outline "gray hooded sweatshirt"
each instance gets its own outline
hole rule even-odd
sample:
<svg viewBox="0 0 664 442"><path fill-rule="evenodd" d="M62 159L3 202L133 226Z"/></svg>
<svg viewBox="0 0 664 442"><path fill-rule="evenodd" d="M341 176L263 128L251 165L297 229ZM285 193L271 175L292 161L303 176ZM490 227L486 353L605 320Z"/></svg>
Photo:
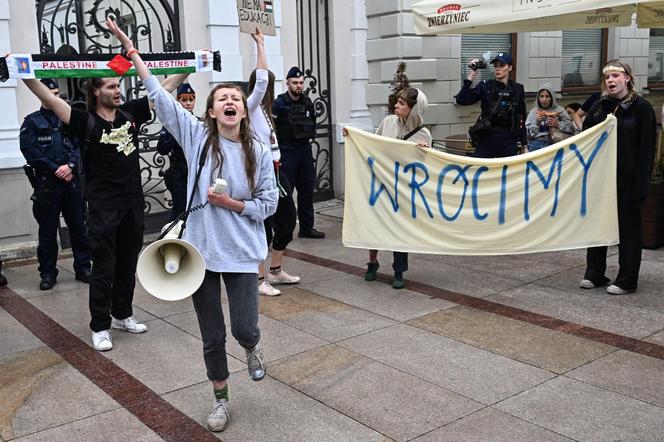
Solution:
<svg viewBox="0 0 664 442"><path fill-rule="evenodd" d="M253 145L256 158L255 189L250 189L244 167L244 156L241 144L220 137L220 148L224 158L221 172L216 168L213 152L209 151L200 176L193 202L193 206L207 202L207 191L214 179L221 177L229 183L226 191L232 198L243 201L245 206L241 213L209 204L203 209L190 214L184 234L183 239L193 244L203 255L207 270L216 272L257 273L259 263L266 259L267 249L263 220L275 212L279 193L275 186L273 163L269 148L256 141ZM167 92L162 88L157 78L152 75L143 82L155 107L156 116L182 147L188 164L188 178L187 189L190 196L193 189L200 155L209 134L206 125L185 109Z"/></svg>
<svg viewBox="0 0 664 442"><path fill-rule="evenodd" d="M575 133L574 124L564 108L556 104L555 92L550 83L546 83L538 89L533 108L528 115L525 125L527 130L528 140L546 138L552 144L549 130L544 121L540 123L537 122L537 111L549 111L558 113L559 129L563 132L572 135ZM547 90L552 97L551 106L547 108L541 107L538 100L539 94L542 90Z"/></svg>
<svg viewBox="0 0 664 442"><path fill-rule="evenodd" d="M428 106L428 100L424 93L418 89L417 100L405 122L395 115L390 115L384 118L376 131L376 134L392 138L402 139L413 130L418 127L423 125L423 115ZM419 131L412 135L408 140L417 143L424 143L431 147L432 137L430 132L426 127L422 127Z"/></svg>

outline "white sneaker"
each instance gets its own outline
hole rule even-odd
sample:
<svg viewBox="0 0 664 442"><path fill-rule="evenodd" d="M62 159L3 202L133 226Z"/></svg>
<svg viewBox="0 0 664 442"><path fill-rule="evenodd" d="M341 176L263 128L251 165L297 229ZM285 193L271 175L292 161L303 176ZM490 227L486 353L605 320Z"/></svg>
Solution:
<svg viewBox="0 0 664 442"><path fill-rule="evenodd" d="M112 318L111 328L112 328L121 330L136 334L146 332L148 327L144 324L140 323L132 316L124 319L120 319Z"/></svg>
<svg viewBox="0 0 664 442"><path fill-rule="evenodd" d="M207 427L210 431L216 432L220 432L224 430L227 424L230 419L230 409L228 401L224 399L215 399L211 412L206 421Z"/></svg>
<svg viewBox="0 0 664 442"><path fill-rule="evenodd" d="M112 339L110 334L110 330L105 330L97 332L92 332L92 343L95 350L100 351L108 351L113 348Z"/></svg>
<svg viewBox="0 0 664 442"><path fill-rule="evenodd" d="M592 289L596 288L596 285L591 281L587 279L582 279L579 284L579 287L583 289Z"/></svg>
<svg viewBox="0 0 664 442"><path fill-rule="evenodd" d="M636 289L624 289L614 284L609 285L606 290L608 294L613 295L624 295L632 293L636 291Z"/></svg>
<svg viewBox="0 0 664 442"><path fill-rule="evenodd" d="M264 281L260 283L258 287L260 296L261 295L268 296L279 296L281 293L281 291L271 286L267 281Z"/></svg>
<svg viewBox="0 0 664 442"><path fill-rule="evenodd" d="M278 271L280 272L274 273L269 270L267 277L268 282L272 284L294 284L300 282L301 277L297 276L293 276L289 274L282 270Z"/></svg>

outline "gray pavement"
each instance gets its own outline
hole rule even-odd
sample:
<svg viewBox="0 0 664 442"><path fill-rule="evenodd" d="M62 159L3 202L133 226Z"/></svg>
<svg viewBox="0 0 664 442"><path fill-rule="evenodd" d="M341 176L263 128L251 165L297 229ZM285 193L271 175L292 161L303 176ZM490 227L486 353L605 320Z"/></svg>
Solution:
<svg viewBox="0 0 664 442"><path fill-rule="evenodd" d="M341 243L342 207L339 200L317 204L317 228L327 233L325 240L297 239L289 247L308 259L285 258L285 270L302 276L302 283L284 288L281 297L261 298L260 323L269 375L261 382L252 382L247 374L243 349L229 337L231 423L218 437L228 441L408 441L600 441L615 440L664 441L664 249L645 252L638 294L614 298L601 289L582 291L576 287L583 274L585 255L583 250L500 257L474 257L411 255L406 290L395 290L385 281L366 282L351 271L334 270L315 263L318 257L364 269L367 251L344 248ZM36 336L4 308L0 308L0 441L161 440L142 416L135 415ZM168 303L154 299L137 286L134 315L145 321L150 331L138 336L113 331L114 349L102 355L198 424L205 420L213 398L206 377L199 330L190 300ZM13 265L6 269L10 289L89 345L87 286L74 280L70 257L59 259L60 277L53 291L39 291L36 264ZM426 294L408 281L520 309L564 324L557 328L541 326L529 320ZM380 253L381 272L390 275L391 254ZM653 357L628 345L639 342L652 343ZM609 277L617 271L616 250L610 249ZM575 333L584 326L594 329L593 339Z"/></svg>

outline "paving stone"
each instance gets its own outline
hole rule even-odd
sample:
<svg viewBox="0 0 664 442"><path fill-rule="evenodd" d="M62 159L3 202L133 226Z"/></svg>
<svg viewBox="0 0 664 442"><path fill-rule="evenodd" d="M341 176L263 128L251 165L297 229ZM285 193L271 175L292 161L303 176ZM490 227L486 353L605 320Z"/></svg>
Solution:
<svg viewBox="0 0 664 442"><path fill-rule="evenodd" d="M0 358L19 352L39 347L44 345L38 338L31 333L20 323L4 309L0 307Z"/></svg>
<svg viewBox="0 0 664 442"><path fill-rule="evenodd" d="M562 373L587 363L616 350L616 348L571 335L464 306L459 306L454 308L434 313L409 321L411 325L503 355L516 360L558 373Z"/></svg>
<svg viewBox="0 0 664 442"><path fill-rule="evenodd" d="M464 294L477 297L484 297L507 290L515 288L525 284L525 282L516 279L495 275L483 275L483 277L477 276L481 273L474 269L438 263L412 257L409 261L409 271L405 274L406 280L415 280L429 285Z"/></svg>
<svg viewBox="0 0 664 442"><path fill-rule="evenodd" d="M528 285L504 292L490 298L490 300L571 322L638 339L643 338L661 330L664 319L664 311L662 313L639 307L627 306L616 301L604 291L598 289L592 290L583 290L565 291L538 284L528 284Z"/></svg>
<svg viewBox="0 0 664 442"><path fill-rule="evenodd" d="M369 333L338 343L356 352L485 404L492 404L520 392L528 389L554 376L552 373L425 331L406 325L397 325L389 328Z"/></svg>
<svg viewBox="0 0 664 442"><path fill-rule="evenodd" d="M573 439L588 441L626 440L637 441L652 441L661 440L664 417L664 408L659 407L584 383L561 376L500 403L496 407L506 412Z"/></svg>
<svg viewBox="0 0 664 442"><path fill-rule="evenodd" d="M229 387L231 420L224 432L216 435L225 441L314 441L328 442L347 441L387 441L384 436L320 402L309 397L270 377L269 373L261 382L254 382L242 373L232 374L229 380ZM213 398L211 386L207 382L188 387L165 395L164 398L193 419L204 424L212 406Z"/></svg>
<svg viewBox="0 0 664 442"><path fill-rule="evenodd" d="M452 307L456 305L450 302L407 290L395 290L379 281L367 282L360 277L352 275L347 275L342 278L337 278L310 284L303 284L302 288L320 295L399 321L405 321L425 314Z"/></svg>
<svg viewBox="0 0 664 442"><path fill-rule="evenodd" d="M54 427L117 408L118 404L67 363L62 362L43 370L31 372L32 378L27 382L34 381L32 385L34 389L17 410L12 423L12 430L15 436L20 436Z"/></svg>
<svg viewBox="0 0 664 442"><path fill-rule="evenodd" d="M654 358L626 351L618 351L570 372L566 376L628 396L664 407L664 360Z"/></svg>
<svg viewBox="0 0 664 442"><path fill-rule="evenodd" d="M207 380L206 371L203 360L202 341L160 320L150 322L149 330L142 334L133 334L116 330L112 331L114 350L103 354L116 363L116 364L150 388L159 394L171 391ZM229 356L228 360L229 370L236 371L245 368L244 364Z"/></svg>
<svg viewBox="0 0 664 442"><path fill-rule="evenodd" d="M133 304L145 311L156 317L161 318L187 312L194 310L193 304L191 298L187 298L179 301L166 301L158 299L147 293L140 283L137 278L137 282L134 294Z"/></svg>
<svg viewBox="0 0 664 442"><path fill-rule="evenodd" d="M664 345L664 330L654 334L644 340L646 341L662 345Z"/></svg>
<svg viewBox="0 0 664 442"><path fill-rule="evenodd" d="M112 440L130 440L134 442L157 442L163 440L143 424L135 417L124 409L117 409L46 430L16 439L14 441L27 442L39 441L60 442L106 442L111 440L110 435L112 435Z"/></svg>
<svg viewBox="0 0 664 442"><path fill-rule="evenodd" d="M272 376L356 420L396 440L408 440L480 408L482 405L432 384L337 346L327 346L288 358L277 363L269 370Z"/></svg>
<svg viewBox="0 0 664 442"><path fill-rule="evenodd" d="M394 324L392 320L335 301L298 288L290 290L285 294L277 297L263 298L260 305L260 313L279 321L284 322L310 334L331 341L336 341Z"/></svg>
<svg viewBox="0 0 664 442"><path fill-rule="evenodd" d="M89 301L89 296L87 291L83 292L79 291L69 291L71 292L53 293L43 296L28 299L32 304L72 333L87 342L90 338L91 331L89 327L90 320ZM142 321L149 321L155 318L139 308L134 307L134 315Z"/></svg>
<svg viewBox="0 0 664 442"><path fill-rule="evenodd" d="M571 440L548 430L495 409L488 407L442 427L423 436L414 439L415 442L484 442L488 441L497 442L529 442L533 441L544 442L562 442Z"/></svg>
<svg viewBox="0 0 664 442"><path fill-rule="evenodd" d="M304 351L326 345L328 342L283 323L272 319L263 315L259 315L259 327L261 331L261 345L266 361L274 361ZM190 312L164 319L168 322L200 339L200 331L195 312ZM230 325L227 321L227 352L240 360L246 359L244 349L235 341L230 332Z"/></svg>

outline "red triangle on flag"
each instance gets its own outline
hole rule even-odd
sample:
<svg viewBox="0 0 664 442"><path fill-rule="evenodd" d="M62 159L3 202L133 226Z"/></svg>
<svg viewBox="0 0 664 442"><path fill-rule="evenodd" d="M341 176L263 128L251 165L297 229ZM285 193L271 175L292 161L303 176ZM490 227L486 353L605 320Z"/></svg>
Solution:
<svg viewBox="0 0 664 442"><path fill-rule="evenodd" d="M122 76L134 65L129 61L123 56L118 54L107 63L107 66L115 72L120 76Z"/></svg>

